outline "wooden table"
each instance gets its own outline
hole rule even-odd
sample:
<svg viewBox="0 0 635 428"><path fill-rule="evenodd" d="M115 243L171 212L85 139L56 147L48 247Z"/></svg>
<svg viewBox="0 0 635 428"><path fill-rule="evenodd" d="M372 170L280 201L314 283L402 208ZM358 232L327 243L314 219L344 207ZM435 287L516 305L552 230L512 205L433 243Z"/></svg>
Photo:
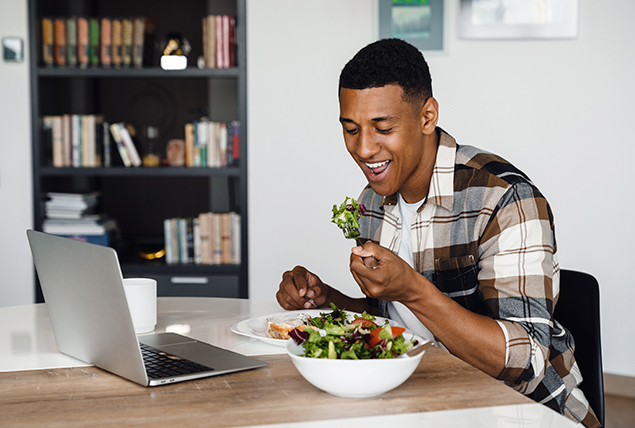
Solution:
<svg viewBox="0 0 635 428"><path fill-rule="evenodd" d="M455 422L459 416L468 421L484 410L489 421L483 425L500 424L500 417L491 415L502 412L508 426L567 427L575 426L568 420L544 406L538 404L439 348L429 350L410 379L394 390L377 397L360 399L334 397L312 386L299 374L282 348L264 344L271 353L257 357L270 363L264 368L217 377L152 388L143 387L81 362L74 367L60 367L0 372L0 426L30 426L64 427L96 425L101 426L221 426L226 427L277 424L318 423L328 420L349 423L360 419L381 421L381 417L415 415L419 419L442 417ZM201 302L226 308L230 302L239 311L238 320L245 315L245 301L229 302L225 299L163 300L158 315L184 327L186 318L203 330L218 330L210 319L201 324L202 315ZM224 339L235 344L229 348L260 349L262 342L232 334ZM270 309L266 304L259 306L252 302L246 310L251 317ZM182 315L176 315L180 304L182 308ZM165 329L166 325L157 327L158 331ZM0 353L0 370L3 358ZM188 306L193 312L188 315Z"/></svg>

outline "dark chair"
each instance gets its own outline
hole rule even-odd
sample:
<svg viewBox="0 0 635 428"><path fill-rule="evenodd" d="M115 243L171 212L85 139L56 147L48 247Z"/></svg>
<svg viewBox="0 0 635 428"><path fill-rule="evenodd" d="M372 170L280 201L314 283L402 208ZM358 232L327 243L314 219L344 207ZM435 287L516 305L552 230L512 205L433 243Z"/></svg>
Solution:
<svg viewBox="0 0 635 428"><path fill-rule="evenodd" d="M560 283L560 296L554 312L554 318L573 334L575 342L575 357L583 378L580 388L584 394L603 427L605 414L604 403L603 372L601 349L600 324L599 284L593 276L582 272L567 270L561 270Z"/></svg>

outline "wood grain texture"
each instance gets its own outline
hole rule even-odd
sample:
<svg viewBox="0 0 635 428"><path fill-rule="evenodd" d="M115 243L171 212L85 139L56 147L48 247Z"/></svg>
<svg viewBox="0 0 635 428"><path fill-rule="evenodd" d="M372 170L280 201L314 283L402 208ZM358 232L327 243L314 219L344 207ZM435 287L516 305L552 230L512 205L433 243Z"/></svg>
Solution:
<svg viewBox="0 0 635 428"><path fill-rule="evenodd" d="M188 426L223 427L322 420L327 419L382 415L529 403L531 400L442 350L436 348L429 350L410 379L394 390L377 397L360 399L335 397L313 387L298 373L287 355L258 356L270 364L265 368L222 376L158 387L145 388L94 367L42 370L0 373L0 425L16 427L28 426L69 427L93 425L106 426Z"/></svg>

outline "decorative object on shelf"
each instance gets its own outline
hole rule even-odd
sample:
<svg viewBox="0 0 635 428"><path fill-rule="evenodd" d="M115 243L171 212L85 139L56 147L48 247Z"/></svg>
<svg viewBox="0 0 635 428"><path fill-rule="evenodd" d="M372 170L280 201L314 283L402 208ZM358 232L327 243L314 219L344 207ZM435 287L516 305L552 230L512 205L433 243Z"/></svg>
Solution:
<svg viewBox="0 0 635 428"><path fill-rule="evenodd" d="M176 33L171 33L167 35L167 40L162 50L161 63L161 68L168 70L179 70L187 68L187 56L191 50L191 47L188 41L183 35Z"/></svg>
<svg viewBox="0 0 635 428"><path fill-rule="evenodd" d="M460 0L460 16L459 29L461 38L470 39L573 39L577 37L578 6L578 0L568 0L550 1L546 0L530 1L517 1L509 2L501 0Z"/></svg>
<svg viewBox="0 0 635 428"><path fill-rule="evenodd" d="M146 129L146 153L143 158L143 165L147 167L158 167L160 164L160 158L156 152L156 147L158 136L158 128L149 125Z"/></svg>
<svg viewBox="0 0 635 428"><path fill-rule="evenodd" d="M167 160L168 165L173 166L185 166L185 141L180 139L172 139L168 142L166 150Z"/></svg>
<svg viewBox="0 0 635 428"><path fill-rule="evenodd" d="M443 0L379 0L379 32L380 38L397 38L407 41L422 50L442 51L444 34L444 7Z"/></svg>

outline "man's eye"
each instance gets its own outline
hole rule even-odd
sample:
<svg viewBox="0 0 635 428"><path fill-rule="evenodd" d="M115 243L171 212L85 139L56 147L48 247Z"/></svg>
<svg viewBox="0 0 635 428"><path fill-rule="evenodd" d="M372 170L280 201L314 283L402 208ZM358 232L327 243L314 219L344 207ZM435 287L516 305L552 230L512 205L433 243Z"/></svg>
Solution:
<svg viewBox="0 0 635 428"><path fill-rule="evenodd" d="M359 132L359 130L360 129L356 128L351 129L345 128L345 132L351 135L353 135Z"/></svg>
<svg viewBox="0 0 635 428"><path fill-rule="evenodd" d="M382 129L376 128L376 131L381 134L386 134L390 133L393 129L394 128Z"/></svg>

